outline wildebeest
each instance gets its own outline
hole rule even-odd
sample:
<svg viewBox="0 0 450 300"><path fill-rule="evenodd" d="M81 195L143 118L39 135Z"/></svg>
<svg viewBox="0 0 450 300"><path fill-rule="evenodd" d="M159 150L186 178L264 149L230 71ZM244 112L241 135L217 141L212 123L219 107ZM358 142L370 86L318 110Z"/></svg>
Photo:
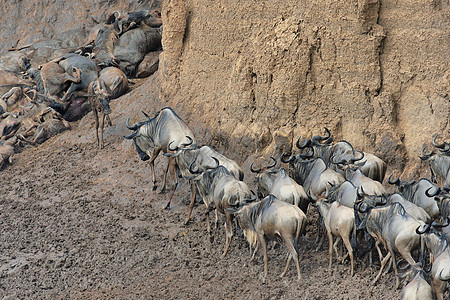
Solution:
<svg viewBox="0 0 450 300"><path fill-rule="evenodd" d="M214 150L212 147L205 145L201 147L193 145L187 148L186 147L180 148L171 148L170 143L169 150L174 152L164 154L168 157L175 157L177 165L182 176L186 178L193 175L189 170L193 161L198 172L201 172L215 165L213 157L219 161L219 165L223 166L238 180L242 181L244 177L244 173L237 163ZM195 184L191 184L191 200L187 216L185 220L185 225L189 222L192 210L195 203L195 198L197 189Z"/></svg>
<svg viewBox="0 0 450 300"><path fill-rule="evenodd" d="M62 98L70 83L80 83L81 77L81 71L79 68L75 67L68 69L68 73L59 63L51 61L42 65L38 68L42 82L44 90L39 92L41 92L47 97L57 97L58 99Z"/></svg>
<svg viewBox="0 0 450 300"><path fill-rule="evenodd" d="M1 140L0 141L0 171L7 163L11 164L14 153L14 146L17 142L17 138L13 137L5 141Z"/></svg>
<svg viewBox="0 0 450 300"><path fill-rule="evenodd" d="M153 28L146 25L143 25L138 28L130 30L121 35L114 49L114 56L119 62L120 69L128 76L135 76L138 65L144 59L145 55L151 51L155 51L161 49L161 30L158 28Z"/></svg>
<svg viewBox="0 0 450 300"><path fill-rule="evenodd" d="M290 178L284 168L270 169L275 166L277 162L272 156L273 164L255 169L253 167L253 163L251 163L250 168L251 172L256 173L255 179L262 196L265 197L270 194L274 195L277 199L300 207L305 214L309 203L309 199L303 187Z"/></svg>
<svg viewBox="0 0 450 300"><path fill-rule="evenodd" d="M424 270L412 267L414 278L401 290L401 300L431 300L433 299L431 286L427 282L424 277Z"/></svg>
<svg viewBox="0 0 450 300"><path fill-rule="evenodd" d="M428 161L431 173L431 181L438 184L440 186L447 185L445 186L450 186L450 144L443 143L439 144L436 142L437 134L433 138L432 144L440 150L437 153L432 150L428 152L425 151L426 147L425 145L422 149L422 156L419 158L425 161Z"/></svg>
<svg viewBox="0 0 450 300"><path fill-rule="evenodd" d="M412 256L411 252L419 246L420 242L420 237L416 230L418 226L424 227L425 223L415 219L408 214L403 206L399 203L391 203L382 207L369 207L365 204L358 207L359 212L367 214L360 226L365 228L370 235L375 239L375 246L380 257L381 264L380 270L373 282L375 284L380 277L384 268L391 259L393 263L394 272L396 276L396 283L395 287L398 288L399 284L399 280L395 258L396 251L412 266L418 266ZM388 252L386 256L382 259L382 254L378 244L382 243Z"/></svg>
<svg viewBox="0 0 450 300"><path fill-rule="evenodd" d="M427 247L431 254L433 259L432 264L431 272L433 279L433 287L436 296L438 300L443 300L443 298L446 287L450 281L450 250L448 238L444 236L441 236L438 232L434 230L433 226L429 226L428 224L422 229L421 227L417 227L417 233L423 235L424 240ZM448 218L446 227L448 225Z"/></svg>
<svg viewBox="0 0 450 300"><path fill-rule="evenodd" d="M33 145L40 144L52 137L66 130L70 130L71 128L70 124L66 120L62 118L61 114L49 107L44 111L43 111L38 115L34 118L39 118L39 122L32 126L37 128L36 129L31 140L26 138L20 134L16 136L21 140L27 142ZM30 127L28 130L32 129Z"/></svg>
<svg viewBox="0 0 450 300"><path fill-rule="evenodd" d="M100 71L99 75L99 79L103 81L108 89L110 95L110 99L115 99L119 97L124 94L128 89L128 80L125 74L119 69L115 67L107 67Z"/></svg>
<svg viewBox="0 0 450 300"><path fill-rule="evenodd" d="M247 185L244 182L237 179L223 166L219 166L219 161L213 157L216 162L215 168L205 171L200 172L198 176L192 176L192 178L206 207L205 213L207 225L208 234L210 234L209 214L210 206L213 203L216 209L215 216L215 223L217 229L218 217L218 212L224 214L226 219L225 225L226 237L226 241L223 256L226 255L233 236L233 233L230 213L227 209L233 208L250 201L254 200L251 192ZM196 174L200 171L194 170L192 161L190 168L190 173Z"/></svg>
<svg viewBox="0 0 450 300"><path fill-rule="evenodd" d="M106 86L103 80L98 79L90 83L88 90L88 98L94 115L95 125L95 130L97 145L101 150L104 146L103 135L105 119L108 121L110 126L112 125L110 120L109 115L111 111L109 104L110 91ZM101 118L99 118L99 113L101 113ZM100 134L98 133L100 128Z"/></svg>
<svg viewBox="0 0 450 300"><path fill-rule="evenodd" d="M90 83L98 78L97 66L95 62L90 58L72 53L69 53L58 59L53 60L53 62L57 62L63 67L66 72L69 72L75 68L77 68L81 71L80 82L76 83L72 83L66 92L61 100L64 102L69 100L76 91L81 91L86 93Z"/></svg>
<svg viewBox="0 0 450 300"><path fill-rule="evenodd" d="M285 163L289 162L292 169L293 178L298 184L302 185L307 194L314 200L316 200L317 196L329 190L333 186L339 185L346 180L342 175L328 168L326 163L323 158L319 157L303 160L301 156L297 154L297 157L292 156L286 159L283 155L281 159Z"/></svg>
<svg viewBox="0 0 450 300"><path fill-rule="evenodd" d="M11 138L21 126L21 120L18 115L14 114L6 113L0 117L0 138L1 140L5 140Z"/></svg>
<svg viewBox="0 0 450 300"><path fill-rule="evenodd" d="M270 194L261 201L242 206L238 210L231 212L237 216L239 225L243 232L251 248L254 248L259 242L263 251L264 259L264 278L267 278L268 272L268 266L267 245L266 238L271 239L275 239L285 244L289 254L284 270L279 277L283 277L286 273L291 259L294 259L299 280L302 278L300 273L299 260L298 242L300 235L304 234L307 218L301 209L296 206L279 200L274 196Z"/></svg>
<svg viewBox="0 0 450 300"><path fill-rule="evenodd" d="M188 126L169 106L156 113L153 119L144 113L147 119L146 121L142 121L130 126L128 117L126 124L128 129L134 132L123 137L127 139L133 139L138 154L143 161L150 160L150 167L152 175L153 190L157 189L154 167L154 161L162 149L165 154L169 151L168 148L169 142L174 147L185 147L196 142L193 132ZM175 158L169 158L167 167L164 173L163 186L164 191L166 184L166 178L167 170L169 170L175 182L170 195L166 208L170 207L171 199L178 183L176 172L176 163Z"/></svg>
<svg viewBox="0 0 450 300"><path fill-rule="evenodd" d="M350 162L353 159L355 159L356 151L350 143L346 141L341 141L333 144L333 138L329 130L325 127L326 135L324 136L314 136L310 139L306 139L303 143L300 143L301 136L297 141L296 145L299 149L303 149L307 147L314 147L316 155L323 158L331 168L339 172L341 171L331 164L331 158L334 156L337 161L345 160ZM375 155L366 152L362 152L364 156L358 160L361 164L360 168L363 174L372 179L381 182L383 181L387 167L386 163Z"/></svg>
<svg viewBox="0 0 450 300"><path fill-rule="evenodd" d="M431 189L435 190L437 188L430 180L423 178L417 181L415 180L411 182L402 181L398 178L391 181L391 177L390 175L386 181L390 184L396 185L398 192L402 194L405 199L424 209L433 220L439 217L439 209L437 201L434 199L434 195L429 197L426 192Z"/></svg>
<svg viewBox="0 0 450 300"><path fill-rule="evenodd" d="M358 168L351 165L346 165L343 169L345 173L345 178L349 181L353 183L358 189L363 189L365 194L370 195L376 195L380 196L382 195L386 195L387 193L383 185L378 181L372 179L364 174L361 169Z"/></svg>
<svg viewBox="0 0 450 300"><path fill-rule="evenodd" d="M333 247L337 257L340 258L336 247L341 238L348 252L348 254L342 258L343 262L347 255L349 255L351 266L350 272L352 277L354 273L353 250L350 241L350 237L355 225L355 217L353 209L343 205L341 205L336 201L329 203L325 201L325 197L319 196L314 204L318 207L319 212L324 220L324 222L329 242L329 268L331 271ZM333 245L333 235L337 237L336 241Z"/></svg>
<svg viewBox="0 0 450 300"><path fill-rule="evenodd" d="M29 60L29 58L24 54L20 52L16 51L10 51L0 56L0 70L3 70L11 72L18 74L25 71L31 66Z"/></svg>

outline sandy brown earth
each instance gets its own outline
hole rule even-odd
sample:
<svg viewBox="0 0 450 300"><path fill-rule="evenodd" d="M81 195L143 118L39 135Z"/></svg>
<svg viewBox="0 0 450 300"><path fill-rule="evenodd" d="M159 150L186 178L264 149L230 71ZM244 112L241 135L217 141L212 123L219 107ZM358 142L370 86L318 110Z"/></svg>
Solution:
<svg viewBox="0 0 450 300"><path fill-rule="evenodd" d="M400 291L394 289L394 274L388 273L375 287L371 283L376 274L377 266L367 267L365 262L357 261L355 277L351 278L348 273L349 264L334 263L331 273L327 271L327 252L324 248L317 252L314 241L316 213L310 207L307 240L300 243L302 281L297 281L295 267L291 265L286 278L279 278L285 263L286 253L284 247L274 246L269 253L269 274L267 282L263 283L263 260L260 252L253 262L249 262L249 250L243 238L237 235L232 240L231 250L225 258L221 257L224 241L223 218L212 242L207 235L200 206L195 207L192 220L187 226L183 225L189 199L189 186L182 180L179 184L170 210L163 210L168 195L153 192L148 164L139 160L131 142L121 137L128 132L123 123L129 114L137 121L140 110L155 112L156 94L151 87L158 81L151 78L132 92L112 103L112 125L105 132L105 149L99 151L94 143L93 118L91 113L80 121L72 124L72 130L59 135L39 146L25 148L14 157L14 163L0 173L0 298L5 299L280 299L398 299ZM157 178L161 178L166 159L160 156L157 160ZM246 181L252 184L252 177L247 177Z"/></svg>

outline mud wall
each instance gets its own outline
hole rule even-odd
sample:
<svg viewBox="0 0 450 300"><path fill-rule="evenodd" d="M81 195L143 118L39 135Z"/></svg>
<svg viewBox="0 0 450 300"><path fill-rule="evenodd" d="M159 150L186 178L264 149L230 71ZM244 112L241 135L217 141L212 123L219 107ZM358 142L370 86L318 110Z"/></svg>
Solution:
<svg viewBox="0 0 450 300"><path fill-rule="evenodd" d="M231 149L240 149L242 153L253 153L269 143L274 130L282 130L294 136L323 133L323 126L330 128L337 138L351 141L354 145L367 151L372 151L409 176L420 163L418 156L424 143L429 142L434 133L449 135L449 22L450 6L448 1L381 1L371 0L349 1L241 1L167 0L163 7L164 28L163 43L166 50L161 61L162 99L192 111L192 119L211 128L211 138Z"/></svg>
<svg viewBox="0 0 450 300"><path fill-rule="evenodd" d="M249 155L265 148L270 142L275 131L283 132L292 138L322 133L324 125L331 129L337 140L346 139L360 149L373 152L407 175L421 165L418 156L424 143L429 142L434 132L449 137L449 95L450 85L449 56L450 3L442 0L406 1L380 0L339 1L307 0L258 1L216 0L164 0L162 7L164 25L163 42L164 51L160 59L159 87L148 85L149 89L159 88L161 103L154 103L155 111L166 105L175 107L198 132L201 141L214 145L241 162ZM60 0L5 0L0 6L2 29L0 33L0 51L4 53L9 46L44 43L54 47L75 47L84 43L95 19L103 21L106 15L115 10L131 10L147 8L155 1L105 0L64 1Z"/></svg>

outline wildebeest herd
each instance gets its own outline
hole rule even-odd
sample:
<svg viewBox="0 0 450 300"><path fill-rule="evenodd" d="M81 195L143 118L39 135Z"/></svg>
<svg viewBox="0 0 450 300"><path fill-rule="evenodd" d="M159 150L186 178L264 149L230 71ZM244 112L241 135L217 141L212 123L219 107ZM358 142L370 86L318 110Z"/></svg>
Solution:
<svg viewBox="0 0 450 300"><path fill-rule="evenodd" d="M375 155L357 150L347 141L334 143L330 131L325 128L326 135L296 140L297 153L284 153L278 161L273 157L256 167L254 161L249 168L255 175L258 190L255 194L243 181L243 172L237 164L208 146L199 146L190 128L171 108L164 108L151 118L145 113L146 120L130 125L128 117L126 126L133 132L124 138L132 140L141 159L150 161L154 191L157 187L154 169L154 160L162 150L169 159L163 181L163 191L166 186L166 177L168 170L175 181L165 208L169 208L171 199L178 183L178 175L191 183L191 200L185 223L189 222L197 192L204 204L207 234L211 234L209 211L215 210L215 225L218 226L218 213L225 215L225 243L223 256L227 255L233 235L233 216L237 221L236 227L242 232L249 244L251 260L255 257L257 250L261 247L264 259L264 278L268 277L267 240L274 240L286 246L288 253L286 265L281 276L285 275L291 260L295 262L298 278L301 279L298 244L305 232L308 206L316 207L325 231L329 241L329 268L333 262L333 250L340 261L350 258L350 274L354 274L354 261L356 256L363 263L373 263L373 257L379 257L380 269L373 283L393 267L397 287L400 287L400 277L405 277L402 299L434 299L443 299L450 277L450 249L448 245L450 212L450 144L446 142L437 143L439 136L435 135L432 140L435 150L427 152L423 149L421 159L428 160L432 175L431 179L424 178L408 182L389 176L387 182L396 187L396 192L390 195L382 184L386 171L386 164ZM342 257L339 253L338 244L341 239L348 253ZM399 268L405 271L401 274L397 273ZM288 163L288 170L281 166ZM333 244L333 236L337 238Z"/></svg>
<svg viewBox="0 0 450 300"><path fill-rule="evenodd" d="M79 120L92 110L94 114L97 141L100 148L103 147L103 129L105 121L111 125L109 101L126 93L133 82L130 78L147 77L157 70L158 58L161 48L161 40L162 28L161 15L158 9L122 13L118 11L111 13L103 23L92 17L98 24L92 28L86 43L81 46L73 48L59 48L56 41L41 41L20 47L11 47L7 53L0 56L0 169L12 161L13 154L26 144L36 145L61 132L71 128L69 122Z"/></svg>

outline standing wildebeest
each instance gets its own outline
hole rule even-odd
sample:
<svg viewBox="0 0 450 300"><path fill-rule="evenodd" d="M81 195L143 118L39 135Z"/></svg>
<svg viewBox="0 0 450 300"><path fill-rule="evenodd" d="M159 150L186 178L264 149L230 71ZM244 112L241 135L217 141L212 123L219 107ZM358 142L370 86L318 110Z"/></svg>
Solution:
<svg viewBox="0 0 450 300"><path fill-rule="evenodd" d="M103 80L98 79L90 83L88 88L89 100L94 115L95 123L95 129L97 144L100 149L104 148L103 135L105 119L107 119L111 127L112 124L109 115L111 111L109 104L109 100L110 92L106 86ZM103 114L99 121L99 113ZM99 128L100 130L100 136L99 133Z"/></svg>
<svg viewBox="0 0 450 300"><path fill-rule="evenodd" d="M339 172L341 171L331 164L331 159L334 155L337 161L345 160L349 161L355 158L355 150L349 142L345 141L341 141L337 143L333 143L333 138L329 130L325 127L326 135L324 136L314 136L310 139L307 139L300 145L300 136L295 145L300 149L311 146L314 147L316 155L323 158L330 166L332 168ZM386 163L376 156L370 153L362 152L364 156L359 161L361 164L360 168L364 175L377 181L382 182L384 178L387 167Z"/></svg>
<svg viewBox="0 0 450 300"><path fill-rule="evenodd" d="M284 168L277 168L272 170L271 168L275 166L277 162L272 156L273 164L255 169L253 167L253 162L251 163L250 168L251 172L256 173L255 179L258 185L258 189L261 193L263 197L265 197L270 194L274 195L277 199L300 207L305 214L309 203L309 199L303 187L290 178Z"/></svg>
<svg viewBox="0 0 450 300"><path fill-rule="evenodd" d="M354 273L353 250L350 241L350 237L355 225L355 216L353 208L350 208L344 205L340 205L338 201L331 203L327 202L323 196L319 196L313 205L317 206L320 214L323 218L329 242L329 270L331 270L332 262L332 254L333 248L338 259L339 257L336 247L341 238L348 252L349 253L342 258L342 263L348 254L350 258L351 267L350 272L352 277ZM336 241L333 245L333 235L337 237Z"/></svg>
<svg viewBox="0 0 450 300"><path fill-rule="evenodd" d="M440 186L447 185L445 186L450 186L450 144L444 143L439 144L435 141L438 135L434 135L432 142L433 146L434 146L440 150L436 153L432 150L425 152L426 146L423 147L422 152L422 156L420 156L420 159L428 161L431 173L431 181L438 184Z"/></svg>
<svg viewBox="0 0 450 300"><path fill-rule="evenodd" d="M417 228L417 233L422 234L426 245L430 252L433 260L432 265L431 273L433 278L433 286L436 296L438 300L443 300L443 298L446 287L450 281L450 251L449 242L446 236L440 235L433 227L435 226L430 226L427 224L423 229ZM447 218L447 224L443 226L449 226Z"/></svg>
<svg viewBox="0 0 450 300"><path fill-rule="evenodd" d="M432 288L425 279L423 270L418 268L412 267L412 270L415 274L412 280L402 289L401 294L401 300L433 300L432 292Z"/></svg>
<svg viewBox="0 0 450 300"><path fill-rule="evenodd" d="M216 165L213 169L209 169L205 171L201 171L195 170L193 166L195 161L192 162L189 169L192 174L196 174L195 176L191 176L190 179L193 180L206 207L205 213L208 233L210 235L209 213L211 204L214 204L216 209L215 214L215 224L217 229L218 219L218 212L224 214L226 219L225 225L226 237L226 241L223 256L226 255L233 236L233 233L230 213L227 209L233 208L249 201L253 201L252 193L248 187L244 182L237 179L223 166L220 166L218 158L212 157L215 161Z"/></svg>
<svg viewBox="0 0 450 300"><path fill-rule="evenodd" d="M395 257L395 252L400 253L403 258L412 266L418 266L410 253L420 245L420 237L416 230L417 227L426 225L423 221L418 221L409 215L400 203L392 203L382 207L368 207L365 203L357 208L361 213L366 214L361 226L366 228L367 232L375 239L375 246L378 252L380 259L383 257L378 244L383 244L388 253L381 261L381 266L379 272L373 282L375 284L380 277L385 266L391 259L396 277L396 289L399 285L399 281Z"/></svg>
<svg viewBox="0 0 450 300"><path fill-rule="evenodd" d="M264 258L264 279L266 279L268 274L268 264L267 245L266 238L275 239L284 243L288 251L289 255L284 270L280 276L283 277L286 273L292 258L293 258L297 269L298 279L302 278L300 273L299 260L298 242L300 235L304 233L307 218L303 211L298 207L279 200L274 196L270 194L261 201L242 206L237 211L231 212L237 216L239 225L252 249L259 242L262 247Z"/></svg>
<svg viewBox="0 0 450 300"><path fill-rule="evenodd" d="M293 170L293 178L298 184L302 185L307 194L314 200L316 200L318 196L327 191L333 186L337 186L344 182L345 180L344 176L328 168L326 163L323 158L319 157L305 160L301 159L303 157L300 153L297 157L292 156L287 159L282 156L281 160L285 163L289 163Z"/></svg>
<svg viewBox="0 0 450 300"><path fill-rule="evenodd" d="M391 176L387 177L387 182L390 184L396 185L398 192L407 200L424 209L433 220L439 217L439 209L438 204L433 195L428 196L427 191L430 191L430 189L436 190L437 188L430 180L423 178L417 181L410 182L402 181L397 178L391 181Z"/></svg>
<svg viewBox="0 0 450 300"><path fill-rule="evenodd" d="M186 147L196 142L192 131L184 121L170 108L166 107L157 113L151 118L143 112L147 119L146 121L142 121L130 126L128 117L126 124L128 129L133 130L131 134L123 137L127 139L133 139L138 154L143 161L150 160L150 169L152 174L153 190L157 189L156 178L154 170L154 161L162 149L165 154L169 151L168 148L169 142L174 147ZM166 179L167 171L169 170L175 183L169 196L169 200L165 208L169 208L171 200L177 186L178 182L176 174L176 163L175 158L169 158L166 170L164 173L162 191L164 191L166 186Z"/></svg>
<svg viewBox="0 0 450 300"><path fill-rule="evenodd" d="M215 165L214 158L218 160L220 165L224 166L236 179L242 181L244 177L244 174L236 162L219 153L209 146L204 145L203 147L192 146L188 148L171 148L171 143L169 143L169 151L176 151L172 153L166 153L165 156L170 157L175 157L177 165L182 176L186 178L193 175L189 170L191 163L195 160L196 167L199 172L205 170L211 166ZM197 190L196 184L191 182L191 200L187 216L185 220L185 225L189 222L193 207L195 203L196 192Z"/></svg>

